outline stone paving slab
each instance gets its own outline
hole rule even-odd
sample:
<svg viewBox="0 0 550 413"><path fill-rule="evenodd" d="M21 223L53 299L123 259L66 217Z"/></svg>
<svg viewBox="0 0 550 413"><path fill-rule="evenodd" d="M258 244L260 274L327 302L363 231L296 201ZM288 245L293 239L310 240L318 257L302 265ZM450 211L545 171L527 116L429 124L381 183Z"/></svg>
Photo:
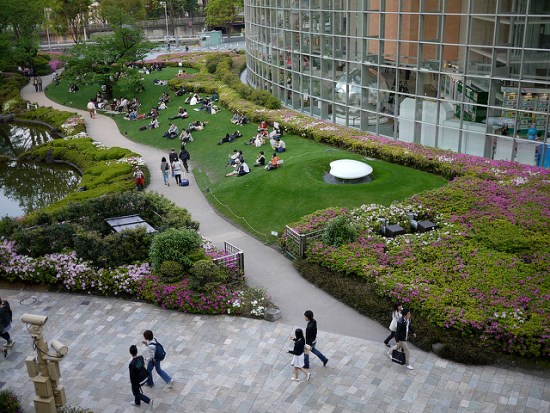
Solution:
<svg viewBox="0 0 550 413"><path fill-rule="evenodd" d="M34 354L31 339L20 319L22 313L49 315L45 328L45 340L57 339L69 346L69 353L60 364L68 402L100 412L116 413L141 411L133 406L128 374L129 346L135 343L142 352L142 331L151 328L169 353L162 367L177 381L170 391L155 372L155 389L144 388L145 394L155 398L155 412L306 412L523 412L549 412L550 380L493 367L470 367L439 359L435 355L413 350L411 359L416 370L409 371L391 362L384 353L385 347L377 342L319 331L319 348L330 360L326 369L315 355L311 357L311 382L291 382L292 369L287 351L292 345L288 338L296 326L237 317L192 315L162 309L145 303L82 295L6 290L0 290L0 296L9 301L14 312L12 335L17 342L7 359L0 359L0 389L8 388L22 395L26 412L33 412L33 386L28 377L24 361L26 357Z"/></svg>

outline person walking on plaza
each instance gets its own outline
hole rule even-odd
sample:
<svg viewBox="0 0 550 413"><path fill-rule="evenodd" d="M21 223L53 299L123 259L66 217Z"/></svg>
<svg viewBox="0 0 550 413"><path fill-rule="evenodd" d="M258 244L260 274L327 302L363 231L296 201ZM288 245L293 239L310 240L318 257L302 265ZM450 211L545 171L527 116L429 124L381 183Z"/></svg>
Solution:
<svg viewBox="0 0 550 413"><path fill-rule="evenodd" d="M169 178L170 164L166 161L166 157L162 157L160 168L163 175L164 183L165 185L169 186Z"/></svg>
<svg viewBox="0 0 550 413"><path fill-rule="evenodd" d="M181 148L179 155L179 158L181 161L186 173L189 173L188 161L190 160L190 154L186 148L184 143L183 145L182 143Z"/></svg>
<svg viewBox="0 0 550 413"><path fill-rule="evenodd" d="M387 353L392 360L392 350L401 349L405 352L405 365L407 369L412 370L414 369L410 363L410 353L408 345L409 336L411 333L413 337L416 337L410 318L411 318L411 313L409 309L402 309L402 318L397 324L396 337L395 337L397 344L389 350Z"/></svg>
<svg viewBox="0 0 550 413"><path fill-rule="evenodd" d="M38 75L37 80L38 91L41 92L43 91L43 82L41 77L39 76Z"/></svg>
<svg viewBox="0 0 550 413"><path fill-rule="evenodd" d="M398 323L401 319L401 312L403 309L402 305L396 302L393 306L392 316L392 320L389 327L391 333L390 334L384 341L384 343L387 347L391 347L389 343L390 340L395 337Z"/></svg>
<svg viewBox="0 0 550 413"><path fill-rule="evenodd" d="M172 164L178 160L178 154L173 147L172 149L171 147L171 151L169 154L169 161L171 166L174 165ZM174 171L172 168L172 177L175 177Z"/></svg>
<svg viewBox="0 0 550 413"><path fill-rule="evenodd" d="M138 351L136 345L131 345L129 350L131 355L132 355L132 359L129 364L129 370L132 393L134 397L134 403L136 406L140 406L142 401L147 404L148 404L151 409L153 408L154 400L143 394L142 390L141 385L144 379L142 375L143 370L145 367L145 362L143 356L139 355L138 357ZM145 375L145 380L147 377Z"/></svg>
<svg viewBox="0 0 550 413"><path fill-rule="evenodd" d="M311 373L307 372L304 367L304 356L305 340L302 329L295 329L295 336L289 338L294 341L294 349L287 352L294 355L292 359L291 364L294 368L294 374L291 379L294 381L299 382L299 371L302 371L306 376L306 380L309 381L311 377Z"/></svg>
<svg viewBox="0 0 550 413"><path fill-rule="evenodd" d="M11 338L9 332L11 327L12 317L12 312L8 301L0 299L0 336L7 341L2 351L5 359L7 357L8 351L8 347L13 347L15 342Z"/></svg>
<svg viewBox="0 0 550 413"><path fill-rule="evenodd" d="M159 350L163 348L154 337L152 330L145 330L143 334L144 338L143 344L147 346L149 353L147 368L149 375L147 381L147 385L152 388L154 384L152 373L153 367L159 375L167 384L169 389L171 389L173 385L173 381L169 375L161 368L161 360L159 356Z"/></svg>
<svg viewBox="0 0 550 413"><path fill-rule="evenodd" d="M304 312L304 317L307 323L305 339L305 343L311 347L311 352L317 356L322 362L325 367L329 360L316 348L317 324L312 311L308 310ZM304 354L304 368L309 369L309 354Z"/></svg>
<svg viewBox="0 0 550 413"><path fill-rule="evenodd" d="M87 108L89 112L90 116L90 118L95 119L96 110L94 101L91 98L87 104Z"/></svg>

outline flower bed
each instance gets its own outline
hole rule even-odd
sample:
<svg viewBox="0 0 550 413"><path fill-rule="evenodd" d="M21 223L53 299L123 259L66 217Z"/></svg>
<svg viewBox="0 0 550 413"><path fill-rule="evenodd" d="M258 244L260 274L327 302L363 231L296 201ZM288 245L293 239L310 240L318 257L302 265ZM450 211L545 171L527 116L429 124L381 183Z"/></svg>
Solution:
<svg viewBox="0 0 550 413"><path fill-rule="evenodd" d="M242 284L236 287L221 285L212 291L204 292L193 291L189 287L189 279L185 278L176 284L164 284L152 272L148 263L120 266L112 269L102 268L97 269L92 264L77 257L75 252L50 254L37 258L17 254L14 250L14 241L4 240L0 245L0 278L4 278L11 282L20 281L60 286L66 291L91 293L101 295L130 297L144 300L165 308L193 313L208 314L226 314L263 317L266 308L270 303L263 290L249 288ZM209 255L220 256L210 248Z"/></svg>
<svg viewBox="0 0 550 413"><path fill-rule="evenodd" d="M516 168L496 175L508 179L491 180L470 176L456 179L444 188L411 197L410 202L385 207L373 205L363 206L351 211L321 210L292 225L298 232L317 229L337 215L347 214L361 233L356 241L339 247L327 245L320 241L313 242L308 250L307 261L339 273L364 278L374 285L378 294L392 300L403 302L437 327L456 331L509 353L531 357L548 357L550 353L550 312L547 304L550 299L550 240L547 235L550 219L550 191L546 171ZM388 219L390 224L400 224L409 231L410 225L405 214L413 210L417 216L438 223L438 229L426 233L409 234L392 239L379 236L380 216Z"/></svg>

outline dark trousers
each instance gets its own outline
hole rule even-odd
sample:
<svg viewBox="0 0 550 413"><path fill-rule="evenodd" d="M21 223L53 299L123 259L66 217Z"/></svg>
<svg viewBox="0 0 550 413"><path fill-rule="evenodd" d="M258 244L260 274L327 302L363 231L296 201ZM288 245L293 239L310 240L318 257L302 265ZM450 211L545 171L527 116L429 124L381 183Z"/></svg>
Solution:
<svg viewBox="0 0 550 413"><path fill-rule="evenodd" d="M395 331L391 331L391 333L384 341L384 342L386 345L389 344L389 341L396 336L396 332Z"/></svg>
<svg viewBox="0 0 550 413"><path fill-rule="evenodd" d="M140 405L142 401L147 404L151 403L150 402L150 398L142 393L141 386L137 384L132 383L131 386L132 390L132 394L134 395L136 405Z"/></svg>
<svg viewBox="0 0 550 413"><path fill-rule="evenodd" d="M11 338L10 337L9 332L5 331L7 332L0 333L0 337L4 338L7 342L10 342Z"/></svg>

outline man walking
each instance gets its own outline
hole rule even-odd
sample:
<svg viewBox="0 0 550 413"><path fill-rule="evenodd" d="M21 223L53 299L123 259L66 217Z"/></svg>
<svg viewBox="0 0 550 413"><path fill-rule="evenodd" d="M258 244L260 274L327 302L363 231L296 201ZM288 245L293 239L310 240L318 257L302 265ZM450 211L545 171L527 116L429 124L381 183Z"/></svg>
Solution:
<svg viewBox="0 0 550 413"><path fill-rule="evenodd" d="M416 337L412 324L410 320L411 314L409 309L402 309L402 317L401 321L397 323L397 327L395 341L396 339L397 344L389 350L387 354L389 355L390 359L392 359L392 354L393 350L401 348L405 354L405 365L407 369L412 370L414 369L410 363L410 352L408 346L408 342L409 334L412 334L413 337Z"/></svg>
<svg viewBox="0 0 550 413"><path fill-rule="evenodd" d="M319 357L325 367L329 360L316 348L317 324L312 311L308 310L304 312L304 317L307 322L306 331L306 335L305 340L307 345L311 346L311 352ZM304 368L309 369L309 354L304 354Z"/></svg>
<svg viewBox="0 0 550 413"><path fill-rule="evenodd" d="M146 379L147 375L144 375L143 372L145 368L145 364L143 356L138 356L138 351L136 346L132 345L129 350L131 355L132 355L132 359L129 364L129 370L131 385L132 393L135 399L134 402L135 406L140 406L142 401L150 406L151 410L153 407L154 400L143 394L141 387L142 381Z"/></svg>
<svg viewBox="0 0 550 413"><path fill-rule="evenodd" d="M153 367L161 377L167 384L169 389L171 389L173 385L173 381L169 375L161 369L161 361L165 356L159 357L159 350L163 348L154 337L152 330L147 330L143 332L144 339L143 344L147 346L149 353L147 368L149 375L146 383L149 387L153 387L154 383L152 373Z"/></svg>

